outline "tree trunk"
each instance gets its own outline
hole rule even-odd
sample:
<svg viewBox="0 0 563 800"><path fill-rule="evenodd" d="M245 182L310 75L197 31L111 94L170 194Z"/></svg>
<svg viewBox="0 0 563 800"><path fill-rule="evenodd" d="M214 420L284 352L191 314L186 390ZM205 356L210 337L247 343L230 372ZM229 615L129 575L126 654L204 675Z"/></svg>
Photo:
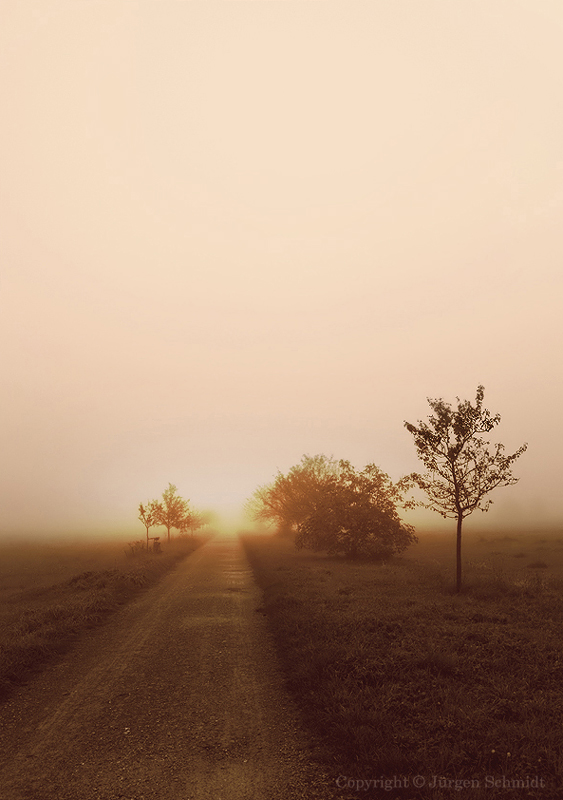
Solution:
<svg viewBox="0 0 563 800"><path fill-rule="evenodd" d="M462 526L463 516L458 512L457 523L456 555L456 592L458 593L461 591L462 579L461 548L461 544Z"/></svg>

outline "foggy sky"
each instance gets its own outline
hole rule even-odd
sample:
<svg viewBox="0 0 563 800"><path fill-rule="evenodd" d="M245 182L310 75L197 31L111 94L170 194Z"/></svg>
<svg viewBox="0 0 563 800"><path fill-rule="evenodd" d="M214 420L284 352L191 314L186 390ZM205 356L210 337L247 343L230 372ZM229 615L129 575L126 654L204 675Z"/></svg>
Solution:
<svg viewBox="0 0 563 800"><path fill-rule="evenodd" d="M4 0L0 6L0 143L1 441L0 530L106 529L135 523L138 503L159 495L171 480L196 508L235 511L261 485L299 461L305 452L349 459L357 468L373 461L396 479L420 466L404 422L428 417L427 397L474 399L477 384L485 385L485 406L503 417L492 441L502 441L511 453L527 440L529 451L515 464L518 486L496 492L490 514L474 516L471 523L537 525L561 521L562 434L561 305L563 238L563 10L558 0L402 0L282 1ZM440 524L429 512L418 517L425 524Z"/></svg>

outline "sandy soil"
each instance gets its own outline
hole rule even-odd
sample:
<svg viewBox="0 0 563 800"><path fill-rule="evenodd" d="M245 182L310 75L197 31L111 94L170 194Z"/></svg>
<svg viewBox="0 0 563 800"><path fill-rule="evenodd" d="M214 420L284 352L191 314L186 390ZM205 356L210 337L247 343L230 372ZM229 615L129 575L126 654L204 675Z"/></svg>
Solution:
<svg viewBox="0 0 563 800"><path fill-rule="evenodd" d="M17 691L0 709L0 799L5 800L80 800L129 798L133 800L281 800L331 798L336 786L312 763L309 743L284 687L264 618L256 610L262 600L238 540L213 540L189 557L161 583L112 617L104 626L88 635L73 651Z"/></svg>

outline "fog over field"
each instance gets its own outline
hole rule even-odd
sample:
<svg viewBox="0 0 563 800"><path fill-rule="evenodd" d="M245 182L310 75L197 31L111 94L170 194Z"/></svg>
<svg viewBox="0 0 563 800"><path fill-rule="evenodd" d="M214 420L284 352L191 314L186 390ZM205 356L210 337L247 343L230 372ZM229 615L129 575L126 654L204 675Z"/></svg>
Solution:
<svg viewBox="0 0 563 800"><path fill-rule="evenodd" d="M195 506L234 519L254 490L310 453L349 459L357 468L373 461L395 479L420 467L404 422L428 417L427 397L474 399L477 384L485 385L485 406L503 418L491 441L504 441L509 454L528 441L528 451L513 466L519 485L496 492L488 515L475 514L466 525L538 527L561 524L563 375L561 366L563 262L563 7L555 0L421 0L158 2L119 0L4 0L0 6L0 179L1 533L113 531L136 523L138 503L160 495L170 481ZM428 511L409 516L415 524L442 529L445 523Z"/></svg>

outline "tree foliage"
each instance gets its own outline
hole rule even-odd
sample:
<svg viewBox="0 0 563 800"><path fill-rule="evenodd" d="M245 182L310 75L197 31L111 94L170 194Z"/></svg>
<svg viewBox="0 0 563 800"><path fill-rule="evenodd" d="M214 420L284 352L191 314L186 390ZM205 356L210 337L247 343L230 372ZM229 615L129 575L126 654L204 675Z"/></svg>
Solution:
<svg viewBox="0 0 563 800"><path fill-rule="evenodd" d="M250 509L258 521L275 523L283 530L294 530L296 547L355 557L383 558L402 551L416 540L413 527L401 523L396 506L401 502L402 484L394 484L388 476L373 464L358 473L347 460L336 461L323 455L306 456L285 475L279 473L272 485L260 487L251 501Z"/></svg>
<svg viewBox="0 0 563 800"><path fill-rule="evenodd" d="M512 464L527 448L526 443L511 455L505 455L503 444L492 445L481 436L492 431L500 422L500 415L493 415L483 407L484 387L480 385L477 389L475 403L458 399L456 409L441 399L427 399L433 413L427 423L419 421L417 426L405 421L405 427L413 436L418 456L426 468L424 474L414 473L410 476L411 481L425 492L429 501L420 504L446 517L457 519L457 591L461 589L461 532L463 519L477 509L487 511L493 501L486 496L499 486L510 486L517 482L511 471Z"/></svg>
<svg viewBox="0 0 563 800"><path fill-rule="evenodd" d="M349 462L341 460L338 473L329 476L323 488L322 498L315 509L300 523L295 541L298 548L306 547L315 551L325 551L330 554L342 554L351 558L367 558L384 559L404 551L409 546L417 541L413 527L401 521L396 507L402 500L401 486L392 482L389 476L374 464L369 464L361 471L356 471Z"/></svg>
<svg viewBox="0 0 563 800"><path fill-rule="evenodd" d="M338 473L338 462L323 455L303 456L301 462L290 469L286 476L279 471L273 483L258 488L246 508L257 521L276 524L281 532L295 532L300 524L313 512L321 500L325 486L330 476Z"/></svg>
<svg viewBox="0 0 563 800"><path fill-rule="evenodd" d="M197 511L190 510L182 520L180 524L179 529L182 534L188 534L192 536L194 535L195 531L207 524L205 515Z"/></svg>
<svg viewBox="0 0 563 800"><path fill-rule="evenodd" d="M160 524L158 520L159 518L160 504L155 500L151 500L146 505L140 504L139 507L139 514L138 519L142 522L146 529L146 549L149 550L149 531L151 527Z"/></svg>
<svg viewBox="0 0 563 800"><path fill-rule="evenodd" d="M171 529L175 528L181 530L185 519L190 516L189 503L180 496L176 494L178 488L169 482L168 488L162 493L162 501L157 503L156 518L156 524L162 525L167 528L168 542L170 541Z"/></svg>
<svg viewBox="0 0 563 800"><path fill-rule="evenodd" d="M159 525L166 527L169 543L171 536L171 531L174 527L183 533L189 533L193 536L195 531L209 523L209 515L191 509L188 502L177 494L177 487L169 482L168 488L163 492L161 501L152 500L145 504L140 503L138 518L146 528L147 544L148 551L149 531L151 527Z"/></svg>

